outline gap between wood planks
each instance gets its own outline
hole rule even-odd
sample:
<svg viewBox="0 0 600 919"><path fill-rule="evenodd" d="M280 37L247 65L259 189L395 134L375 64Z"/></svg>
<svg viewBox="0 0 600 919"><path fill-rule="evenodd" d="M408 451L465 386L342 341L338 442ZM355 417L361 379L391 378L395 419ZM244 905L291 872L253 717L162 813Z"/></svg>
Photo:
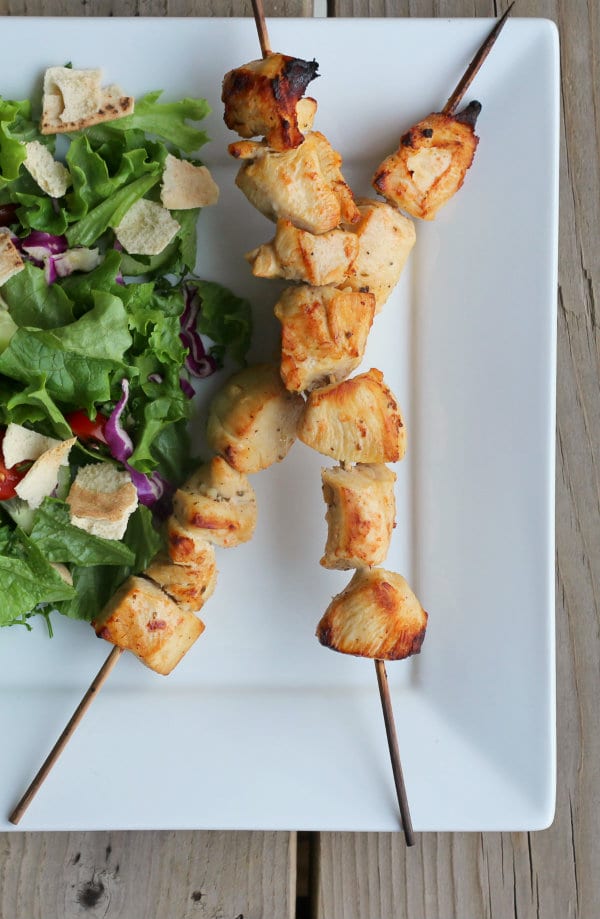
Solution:
<svg viewBox="0 0 600 919"><path fill-rule="evenodd" d="M313 919L317 911L317 887L319 848L319 832L297 832L296 875L296 894L295 919Z"/></svg>

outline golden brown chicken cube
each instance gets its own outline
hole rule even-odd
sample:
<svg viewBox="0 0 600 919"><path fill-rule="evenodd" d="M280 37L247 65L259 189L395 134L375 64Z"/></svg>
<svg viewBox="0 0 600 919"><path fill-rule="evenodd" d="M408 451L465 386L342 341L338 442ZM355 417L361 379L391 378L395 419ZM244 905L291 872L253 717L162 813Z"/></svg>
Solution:
<svg viewBox="0 0 600 919"><path fill-rule="evenodd" d="M347 569L379 565L383 562L387 554L395 521L395 505L394 484L397 476L383 464L358 464L347 468L340 467L324 468L322 472L323 495L327 506L326 519L328 527L328 536L324 555L319 564L329 569Z"/></svg>
<svg viewBox="0 0 600 919"><path fill-rule="evenodd" d="M228 145L228 151L233 158L238 159L254 159L258 157L274 151L265 140L259 142L250 140L243 140L234 142ZM312 129L318 106L316 100L311 97L304 97L297 102L296 111L297 121L299 130L304 134L309 133Z"/></svg>
<svg viewBox="0 0 600 919"><path fill-rule="evenodd" d="M398 282L406 262L416 240L416 235L413 222L399 213L397 209L384 202L361 198L356 201L362 218L352 227L358 241L358 254L348 269L346 283L354 290L369 291L375 295L377 315Z"/></svg>
<svg viewBox="0 0 600 919"><path fill-rule="evenodd" d="M161 553L156 557L145 571L144 575L155 583L181 608L192 613L198 612L212 595L216 586L217 572L214 546L205 541L206 547L202 564L186 565L172 562L167 552Z"/></svg>
<svg viewBox="0 0 600 919"><path fill-rule="evenodd" d="M271 153L255 144L257 157L244 162L236 178L236 183L254 207L271 220L286 219L301 229L317 234L328 232L342 223L354 223L360 216L351 192L340 171L341 157L331 146L325 137L318 132L311 132L299 147L283 153Z"/></svg>
<svg viewBox="0 0 600 919"><path fill-rule="evenodd" d="M192 529L183 526L173 514L168 518L166 529L167 552L171 561L176 564L203 567L210 559L214 559L214 546Z"/></svg>
<svg viewBox="0 0 600 919"><path fill-rule="evenodd" d="M304 406L304 402L301 396L287 391L282 382L278 367L270 364L261 364L248 367L232 376L214 398L210 406L207 428L207 439L210 447L225 458L232 467L240 472L249 473L256 472L284 459L297 437L297 429Z"/></svg>
<svg viewBox="0 0 600 919"><path fill-rule="evenodd" d="M131 651L143 664L160 674L167 675L178 663L204 630L205 626L196 616L180 607L155 584L141 577L129 577L115 593L98 618L92 624L98 636L125 650Z"/></svg>
<svg viewBox="0 0 600 919"><path fill-rule="evenodd" d="M308 85L319 74L317 61L307 61L278 53L271 53L266 58L252 61L227 73L223 81L222 100L225 104L224 119L227 126L245 138L265 136L267 143L272 149L280 151L296 147L302 143L304 138L299 127L296 108Z"/></svg>
<svg viewBox="0 0 600 919"><path fill-rule="evenodd" d="M269 278L284 278L289 280L300 281L315 287L332 284L338 284L346 278L359 251L359 241L357 236L351 232L337 229L318 235L298 228L288 220L278 220L274 239L262 245L245 256L251 265L253 276Z"/></svg>
<svg viewBox="0 0 600 919"><path fill-rule="evenodd" d="M374 315L375 302L372 294L337 289L332 287L315 287L299 286L286 289L275 306L275 314L282 324L281 376L287 389L297 392L306 391L332 381L339 382L349 375L361 362Z"/></svg>
<svg viewBox="0 0 600 919"><path fill-rule="evenodd" d="M211 543L225 548L234 547L251 539L255 529L257 516L256 496L246 476L233 469L222 457L215 457L208 463L203 465L176 491L173 501L174 515L183 527L194 530L198 535Z"/></svg>
<svg viewBox="0 0 600 919"><path fill-rule="evenodd" d="M382 660L396 660L405 658L420 651L425 635L428 616L405 580L401 575L379 568L366 568L357 570L347 587L333 599L317 627L316 635L321 644L342 653Z"/></svg>
<svg viewBox="0 0 600 919"><path fill-rule="evenodd" d="M309 393L298 436L305 444L330 458L345 462L376 463L395 462L403 458L406 448L406 434L403 419L396 399L384 382L383 375L378 369L372 369L367 372L338 384L333 384Z"/></svg>
<svg viewBox="0 0 600 919"><path fill-rule="evenodd" d="M432 114L414 126L402 136L398 150L384 160L375 173L372 186L390 202L413 216L428 220L433 220L437 212L462 186L466 173L472 163L478 141L474 131L475 122L481 108L479 102L472 102L463 112L453 116L437 113Z"/></svg>

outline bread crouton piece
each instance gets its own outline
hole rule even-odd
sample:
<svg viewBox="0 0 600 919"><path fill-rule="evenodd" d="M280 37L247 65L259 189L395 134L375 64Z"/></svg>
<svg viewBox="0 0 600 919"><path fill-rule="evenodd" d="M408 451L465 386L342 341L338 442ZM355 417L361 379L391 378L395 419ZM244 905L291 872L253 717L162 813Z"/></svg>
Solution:
<svg viewBox="0 0 600 919"><path fill-rule="evenodd" d="M404 578L399 574L379 568L364 568L357 570L347 587L333 599L317 627L316 635L321 644L342 653L381 660L399 660L419 652L425 636L428 616Z"/></svg>
<svg viewBox="0 0 600 919"><path fill-rule="evenodd" d="M60 440L43 435L17 424L10 422L7 427L2 444L2 452L5 466L10 469L17 464L27 460L35 460L48 450L61 444Z"/></svg>
<svg viewBox="0 0 600 919"><path fill-rule="evenodd" d="M41 134L50 134L76 131L100 123L117 119L133 113L134 109L134 99L130 96L123 95L119 87L113 85L103 88L101 84L101 69L79 70L63 67L51 67L46 70L44 78L42 113L40 128Z"/></svg>
<svg viewBox="0 0 600 919"><path fill-rule="evenodd" d="M80 468L70 490L66 500L69 505L71 523L90 534L109 539L120 540L124 535L130 516L137 507L138 503L137 491L128 472L119 470L108 463L93 463Z"/></svg>
<svg viewBox="0 0 600 919"><path fill-rule="evenodd" d="M207 167L203 166L196 166L190 162L168 154L165 161L165 165L162 178L161 199L164 206L169 209L189 209L215 205L219 197L219 189Z"/></svg>
<svg viewBox="0 0 600 919"><path fill-rule="evenodd" d="M16 494L28 503L30 507L35 508L40 506L44 498L52 494L58 483L59 467L67 465L70 450L76 441L76 437L61 442L47 450L39 456L23 478L15 487Z"/></svg>
<svg viewBox="0 0 600 919"><path fill-rule="evenodd" d="M216 585L217 573L215 551L212 545L205 543L206 547L203 564L185 565L173 563L167 553L160 553L145 571L144 575L155 583L179 606L186 611L194 613L200 610L213 593Z"/></svg>
<svg viewBox="0 0 600 919"><path fill-rule="evenodd" d="M54 198L59 198L65 195L68 188L72 183L72 179L69 170L61 163L55 160L50 150L38 141L32 141L25 144L27 153L24 166L38 185L45 193Z"/></svg>
<svg viewBox="0 0 600 919"><path fill-rule="evenodd" d="M141 577L129 577L115 593L98 618L92 624L98 636L125 650L131 651L142 663L159 674L168 675L180 661L204 630L205 626L197 617L181 608L154 583Z"/></svg>
<svg viewBox="0 0 600 919"><path fill-rule="evenodd" d="M157 203L146 199L138 199L127 212L119 225L115 230L116 238L129 254L136 255L158 255L163 251L176 235L180 228L180 224L173 218L168 210Z"/></svg>
<svg viewBox="0 0 600 919"><path fill-rule="evenodd" d="M227 548L236 546L251 539L255 529L257 516L257 505L255 493L247 477L233 469L223 458L217 456L201 467L176 491L173 501L174 514L178 522L184 527L192 530L212 544Z"/></svg>
<svg viewBox="0 0 600 919"><path fill-rule="evenodd" d="M24 263L18 250L12 241L9 232L0 232L0 287L13 276L23 269Z"/></svg>
<svg viewBox="0 0 600 919"><path fill-rule="evenodd" d="M277 365L260 364L250 366L232 376L214 398L210 406L207 425L207 440L210 447L225 458L230 465L243 474L256 472L284 459L296 439L298 426L305 403L300 395L289 391L284 387Z"/></svg>

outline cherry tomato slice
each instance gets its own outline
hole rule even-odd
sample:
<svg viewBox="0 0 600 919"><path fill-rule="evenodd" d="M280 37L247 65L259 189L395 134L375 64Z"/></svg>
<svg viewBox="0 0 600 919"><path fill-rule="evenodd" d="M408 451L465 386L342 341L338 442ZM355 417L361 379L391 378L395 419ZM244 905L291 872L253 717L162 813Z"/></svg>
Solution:
<svg viewBox="0 0 600 919"><path fill-rule="evenodd" d="M21 464L11 468L7 468L4 462L1 445L4 438L5 431L3 428L0 432L0 501L9 499L16 496L15 486L20 482L28 470L30 463L26 464L24 469Z"/></svg>
<svg viewBox="0 0 600 919"><path fill-rule="evenodd" d="M66 415L66 419L69 424L74 435L82 440L94 440L106 444L107 442L104 433L104 427L107 421L106 417L99 413L93 421L88 416L86 412L82 410L77 410Z"/></svg>

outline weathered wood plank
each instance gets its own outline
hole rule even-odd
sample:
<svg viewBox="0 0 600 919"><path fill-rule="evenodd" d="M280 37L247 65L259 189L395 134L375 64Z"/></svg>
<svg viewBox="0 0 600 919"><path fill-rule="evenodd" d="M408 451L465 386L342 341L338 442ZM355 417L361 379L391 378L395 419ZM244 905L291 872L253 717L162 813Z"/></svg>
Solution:
<svg viewBox="0 0 600 919"><path fill-rule="evenodd" d="M519 2L517 15L549 17L558 22L561 38L563 110L561 165L557 434L557 586L558 786L556 819L550 830L535 834L443 834L422 836L415 850L406 852L401 836L323 834L320 841L317 915L329 919L392 919L465 919L469 917L492 919L541 917L548 919L596 916L600 899L600 733L596 709L600 688L599 658L600 508L600 353L598 329L600 278L600 183L598 97L600 87L598 9L595 2L560 3ZM505 4L474 2L404 2L337 0L337 15L495 15Z"/></svg>
<svg viewBox="0 0 600 919"><path fill-rule="evenodd" d="M252 16L251 0L229 0L225 4L215 0L202 0L198 3L193 0L0 0L0 15L25 16L184 16ZM264 6L267 16L303 16L312 14L312 0L265 0Z"/></svg>
<svg viewBox="0 0 600 919"><path fill-rule="evenodd" d="M188 832L102 833L43 833L5 834L0 837L0 919L174 919L207 919L211 917L258 919L267 916L290 919L295 913L295 835L283 833L199 833Z"/></svg>

